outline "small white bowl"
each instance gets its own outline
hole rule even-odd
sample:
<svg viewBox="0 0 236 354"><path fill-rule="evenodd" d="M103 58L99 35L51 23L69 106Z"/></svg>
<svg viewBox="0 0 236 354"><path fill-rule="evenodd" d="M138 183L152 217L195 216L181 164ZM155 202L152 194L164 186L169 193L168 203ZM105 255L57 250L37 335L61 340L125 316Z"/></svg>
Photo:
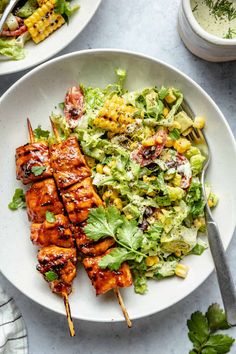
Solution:
<svg viewBox="0 0 236 354"><path fill-rule="evenodd" d="M188 49L195 55L199 57L208 61L216 62L220 62L236 60L236 39L224 39L210 34L203 29L199 24L195 18L192 11L191 7L190 0L182 0L179 10L178 23L178 30L181 38Z"/></svg>

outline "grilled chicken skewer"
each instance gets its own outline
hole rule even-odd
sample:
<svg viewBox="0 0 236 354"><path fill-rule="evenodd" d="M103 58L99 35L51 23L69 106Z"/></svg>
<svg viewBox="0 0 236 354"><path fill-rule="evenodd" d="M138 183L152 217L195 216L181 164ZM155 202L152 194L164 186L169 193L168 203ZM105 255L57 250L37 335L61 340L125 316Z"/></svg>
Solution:
<svg viewBox="0 0 236 354"><path fill-rule="evenodd" d="M75 334L73 322L71 317L71 313L69 304L68 297L72 290L72 286L71 285L76 275L76 264L77 260L76 255L76 248L63 248L56 246L52 245L52 246L43 247L38 254L38 263L37 270L44 276L45 280L49 282L50 287L53 292L59 295L63 298L65 306L70 334L72 336L76 335Z"/></svg>
<svg viewBox="0 0 236 354"><path fill-rule="evenodd" d="M108 269L102 269L99 267L99 263L102 257L107 254L111 251L111 247L114 246L115 242L113 238L108 237L103 240L95 242L88 238L84 233L83 228L87 223L83 223L80 228L79 226L75 235L75 239L78 251L85 257L83 263L85 269L96 291L96 295L100 295L105 293L111 290L113 290L117 298L129 328L132 327L132 323L130 319L119 290L120 287L127 287L132 285L132 278L131 274L130 269L127 263L123 263L118 271L112 271Z"/></svg>
<svg viewBox="0 0 236 354"><path fill-rule="evenodd" d="M28 216L29 220L33 222L31 225L31 239L33 243L41 247L38 253L38 258L39 264L37 268L44 276L50 287L53 292L63 297L68 321L69 330L71 337L75 335L68 298L68 296L71 292L73 279L76 275L76 249L74 246L73 228L68 219L64 214L64 208L59 198L55 182L52 176L52 169L50 165L49 151L47 143L35 143L33 131L29 119L27 119L28 131L29 131L30 143L17 149L16 158L17 174L24 184L36 181L26 193L26 200ZM37 179L32 173L31 166L35 166L42 169L43 173L37 174ZM46 220L46 212L52 212L55 219L50 222ZM45 175L45 163L50 173Z"/></svg>
<svg viewBox="0 0 236 354"><path fill-rule="evenodd" d="M92 184L91 173L81 152L76 138L72 137L64 141L61 141L59 134L52 120L51 121L52 128L58 144L52 145L50 149L51 163L53 170L53 174L62 197L64 205L68 214L70 221L77 226L88 218L90 208L91 209L104 204L96 192ZM75 235L77 247L83 255L91 255L95 258L85 258L83 262L84 267L96 290L96 295L103 294L113 288L127 322L129 328L132 326L118 287L124 287L132 285L132 279L130 270L128 264L123 264L117 272L100 269L98 264L103 254L115 243L111 238L95 243L87 238L82 229L78 227L78 231ZM87 245L83 244L84 240ZM63 162L61 161L63 155ZM61 178L62 174L64 178Z"/></svg>
<svg viewBox="0 0 236 354"><path fill-rule="evenodd" d="M17 148L15 157L16 161L16 178L22 181L23 184L28 184L45 178L52 177L52 169L50 163L48 144L45 142L35 142L33 133L31 125L28 118L27 121L30 139L30 143L24 145Z"/></svg>

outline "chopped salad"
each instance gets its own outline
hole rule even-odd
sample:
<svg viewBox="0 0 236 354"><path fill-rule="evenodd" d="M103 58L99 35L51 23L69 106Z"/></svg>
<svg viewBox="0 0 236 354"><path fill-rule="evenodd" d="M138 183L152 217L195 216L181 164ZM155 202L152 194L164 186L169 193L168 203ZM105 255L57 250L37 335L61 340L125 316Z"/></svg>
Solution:
<svg viewBox="0 0 236 354"><path fill-rule="evenodd" d="M136 292L142 294L147 292L147 279L160 279L174 275L185 278L188 271L186 256L190 254L200 255L207 247L207 242L198 236L205 232L204 201L199 177L203 167L205 159L198 147L192 145L188 135L194 127L202 129L205 123L204 117L197 117L193 121L182 108L183 93L175 87L150 87L134 91L127 91L124 86L126 75L124 70L116 69L118 81L103 88L82 86L70 88L65 101L59 105L65 113L54 113L50 116L63 140L72 135L77 137L88 165L91 169L93 183L104 205L90 210L88 220L84 229L86 236L95 241L108 237L113 237L116 243L109 253L100 258L99 266L103 269L118 270L124 261L128 262L132 272ZM56 138L40 126L33 132L36 140L46 140L51 144ZM208 206L213 207L217 204L217 197L207 185Z"/></svg>
<svg viewBox="0 0 236 354"><path fill-rule="evenodd" d="M68 22L70 16L79 9L78 5L71 6L70 2L65 0L20 0L8 17L0 34L0 59L22 60L25 56L24 46L27 41L33 40L36 45L45 39L52 33L61 27L66 22ZM0 19L9 1L7 0L0 0Z"/></svg>

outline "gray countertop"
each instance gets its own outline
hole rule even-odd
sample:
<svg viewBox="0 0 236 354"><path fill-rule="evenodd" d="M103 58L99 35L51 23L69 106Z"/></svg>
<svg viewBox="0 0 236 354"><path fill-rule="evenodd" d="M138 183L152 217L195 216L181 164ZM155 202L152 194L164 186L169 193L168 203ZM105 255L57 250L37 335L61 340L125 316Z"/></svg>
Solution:
<svg viewBox="0 0 236 354"><path fill-rule="evenodd" d="M213 301L222 304L217 284L216 275L212 274L199 288L186 298L172 307L158 314L135 321L131 330L127 329L125 323L114 323L110 324L76 321L77 336L71 339L68 334L66 318L45 309L25 297L0 274L0 282L10 295L16 299L18 305L22 312L28 329L30 354L46 354L50 353L65 354L93 353L100 354L132 353L141 354L145 353L172 354L187 354L191 346L187 336L186 321L195 310L205 310ZM236 62L223 63L219 64L206 62L195 57L186 50L177 33L177 16L179 1L149 0L104 0L92 20L77 39L72 42L61 54L88 48L119 48L142 52L155 57L173 65L188 75L203 87L218 105L225 115L234 133L236 133L236 121L235 117L236 103ZM4 93L14 82L24 74L25 72L6 76L0 78L0 96ZM236 270L236 260L235 256L236 240L234 236L227 253L232 269ZM236 331L232 328L228 333L236 337ZM231 352L236 354L236 345ZM233 275L236 282L236 272Z"/></svg>

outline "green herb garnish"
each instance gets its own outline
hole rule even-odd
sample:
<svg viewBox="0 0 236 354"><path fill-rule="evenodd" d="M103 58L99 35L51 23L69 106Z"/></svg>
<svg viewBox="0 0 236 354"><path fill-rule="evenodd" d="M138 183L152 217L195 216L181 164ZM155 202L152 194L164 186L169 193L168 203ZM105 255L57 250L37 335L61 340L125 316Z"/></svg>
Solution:
<svg viewBox="0 0 236 354"><path fill-rule="evenodd" d="M69 2L70 1L62 0L56 0L55 6L54 10L56 14L57 13L61 14L64 19L65 19L66 23L69 23L69 16L70 18L72 14L77 11L80 7L79 5L71 6Z"/></svg>
<svg viewBox="0 0 236 354"><path fill-rule="evenodd" d="M38 126L33 132L35 140L38 141L47 140L49 138L50 132L47 130L43 130L41 127L41 125L38 125Z"/></svg>
<svg viewBox="0 0 236 354"><path fill-rule="evenodd" d="M190 319L187 322L188 330L189 328L188 336L190 340L193 344L193 348L188 354L221 354L228 353L231 347L234 342L234 338L224 334L214 334L217 330L230 328L230 326L227 322L225 314L218 304L212 304L208 309L205 315L198 311L192 314Z"/></svg>
<svg viewBox="0 0 236 354"><path fill-rule="evenodd" d="M34 166L31 168L31 172L35 175L33 176L38 176L42 174L43 174L43 173L46 169L46 167L44 166Z"/></svg>
<svg viewBox="0 0 236 354"><path fill-rule="evenodd" d="M136 221L128 221L125 217L121 215L117 208L113 206L106 207L108 208L99 207L90 211L87 224L84 229L87 236L95 241L108 236L113 237L118 245L123 248L119 248L113 249L111 253L103 258L102 259L99 264L103 268L107 267L113 270L117 270L123 261L129 259L133 259L136 257L146 257L146 255L137 250L141 247L143 234L141 230L139 229Z"/></svg>
<svg viewBox="0 0 236 354"><path fill-rule="evenodd" d="M211 0L205 0L206 5L209 7L211 13L217 18L223 19L221 18L226 17L227 17L229 21L234 20L232 19L236 18L236 9L231 1L227 0L219 0L215 1Z"/></svg>
<svg viewBox="0 0 236 354"><path fill-rule="evenodd" d="M45 217L46 215L46 221L50 223L54 223L56 220L55 214L49 211L46 211Z"/></svg>
<svg viewBox="0 0 236 354"><path fill-rule="evenodd" d="M58 277L57 273L56 273L53 271L49 271L44 274L44 275L47 281L50 282L55 280L59 278Z"/></svg>
<svg viewBox="0 0 236 354"><path fill-rule="evenodd" d="M229 28L227 33L226 34L223 38L228 39L233 39L234 37L235 35L236 37L236 31L234 29L230 28Z"/></svg>
<svg viewBox="0 0 236 354"><path fill-rule="evenodd" d="M8 204L8 208L12 210L16 210L20 208L26 208L25 197L23 189L17 188L12 198L12 201Z"/></svg>

